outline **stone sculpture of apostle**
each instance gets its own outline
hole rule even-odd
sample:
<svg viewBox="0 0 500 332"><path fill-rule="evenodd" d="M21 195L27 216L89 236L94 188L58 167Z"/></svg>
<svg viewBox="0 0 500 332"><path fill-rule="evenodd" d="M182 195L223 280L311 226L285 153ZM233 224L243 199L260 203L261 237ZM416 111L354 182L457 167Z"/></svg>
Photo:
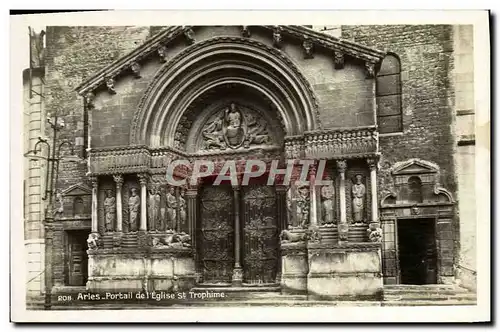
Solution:
<svg viewBox="0 0 500 332"><path fill-rule="evenodd" d="M175 188L171 186L170 186L166 195L166 201L167 223L166 227L167 229L176 231L177 229L177 200L175 194Z"/></svg>
<svg viewBox="0 0 500 332"><path fill-rule="evenodd" d="M329 184L331 185L324 186L321 188L322 206L322 211L323 223L326 224L333 224L334 222L334 189L333 185Z"/></svg>
<svg viewBox="0 0 500 332"><path fill-rule="evenodd" d="M363 177L359 174L355 176L355 182L352 187L352 204L353 218L354 222L363 222L364 208L364 198L366 191L365 185L362 182Z"/></svg>
<svg viewBox="0 0 500 332"><path fill-rule="evenodd" d="M158 229L157 227L160 215L160 195L157 188L152 188L150 191L149 195L148 208L148 228L149 230L153 230Z"/></svg>
<svg viewBox="0 0 500 332"><path fill-rule="evenodd" d="M178 199L179 212L179 216L180 222L181 227L185 225L186 223L186 201L184 197L185 195L185 190L183 187L180 191Z"/></svg>
<svg viewBox="0 0 500 332"><path fill-rule="evenodd" d="M105 223L105 231L108 232L112 232L116 217L116 199L113 194L112 190L107 190L106 193L106 197L104 201Z"/></svg>
<svg viewBox="0 0 500 332"><path fill-rule="evenodd" d="M137 231L138 227L138 220L140 204L140 198L137 194L137 189L132 187L131 192L131 196L130 196L128 204L129 208L129 230L132 231Z"/></svg>

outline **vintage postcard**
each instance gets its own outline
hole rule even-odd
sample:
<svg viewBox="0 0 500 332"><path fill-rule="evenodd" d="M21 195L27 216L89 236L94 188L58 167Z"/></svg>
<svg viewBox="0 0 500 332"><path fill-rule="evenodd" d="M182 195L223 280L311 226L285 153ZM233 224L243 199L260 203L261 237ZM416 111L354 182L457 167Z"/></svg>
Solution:
<svg viewBox="0 0 500 332"><path fill-rule="evenodd" d="M487 11L393 12L168 12L111 12L32 15L11 18L12 133L23 132L12 140L12 193L11 222L12 320L16 322L77 322L100 321L141 322L366 322L429 321L466 322L490 320L490 225L489 170L490 82L489 19Z"/></svg>

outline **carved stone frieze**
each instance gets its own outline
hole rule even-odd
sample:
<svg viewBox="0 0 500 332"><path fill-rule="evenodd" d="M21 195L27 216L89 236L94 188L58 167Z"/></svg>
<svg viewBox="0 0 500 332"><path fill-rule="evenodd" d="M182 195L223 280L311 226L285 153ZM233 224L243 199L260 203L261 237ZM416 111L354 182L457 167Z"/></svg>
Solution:
<svg viewBox="0 0 500 332"><path fill-rule="evenodd" d="M267 122L256 114L252 114L248 110L244 113L236 104L232 103L230 105L219 112L206 123L201 132L203 139L201 150L206 150L210 151L217 150L236 149L241 147L248 148L255 145L265 145L272 144L272 139L269 131Z"/></svg>
<svg viewBox="0 0 500 332"><path fill-rule="evenodd" d="M378 141L378 134L373 126L368 128L356 128L341 130L328 130L306 133L304 138L306 147L304 155L308 158L334 158L339 156L352 157L367 157L372 156L377 153Z"/></svg>

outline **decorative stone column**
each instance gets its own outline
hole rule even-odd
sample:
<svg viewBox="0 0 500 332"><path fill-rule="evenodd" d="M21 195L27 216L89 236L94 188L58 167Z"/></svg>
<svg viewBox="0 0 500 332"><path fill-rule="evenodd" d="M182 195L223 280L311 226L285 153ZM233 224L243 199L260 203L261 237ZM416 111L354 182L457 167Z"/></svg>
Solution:
<svg viewBox="0 0 500 332"><path fill-rule="evenodd" d="M139 176L138 174L140 184L141 196L140 217L140 224L139 231L146 231L147 229L147 178L146 174L140 174Z"/></svg>
<svg viewBox="0 0 500 332"><path fill-rule="evenodd" d="M278 185L274 188L276 188L276 201L277 213L279 232L280 233L288 228L287 211L287 203L286 201L287 197L286 197L289 187L284 185Z"/></svg>
<svg viewBox="0 0 500 332"><path fill-rule="evenodd" d="M123 176L121 175L114 175L113 178L115 182L116 186L116 232L122 232L122 223L123 219L122 214L122 196Z"/></svg>
<svg viewBox="0 0 500 332"><path fill-rule="evenodd" d="M287 211L287 205L286 198L288 187L284 185L278 185L274 188L276 188L276 198L277 216L278 234L282 234L280 233L288 228ZM281 245L278 249L278 267L276 277L276 282L281 284L282 270L282 260Z"/></svg>
<svg viewBox="0 0 500 332"><path fill-rule="evenodd" d="M310 166L309 174L310 192L310 207L309 205L310 210L309 214L310 228L317 228L318 224L317 219L317 188L315 184L316 182L316 164L314 164Z"/></svg>
<svg viewBox="0 0 500 332"><path fill-rule="evenodd" d="M147 174L140 174L138 175L140 186L140 202L141 200L140 209L140 224L138 229L137 238L138 248L144 248L148 246L147 235Z"/></svg>
<svg viewBox="0 0 500 332"><path fill-rule="evenodd" d="M368 229L368 237L371 242L381 242L382 238L382 231L379 220L378 208L377 185L377 159L373 158L366 159L370 170L371 196L371 211L372 219Z"/></svg>
<svg viewBox="0 0 500 332"><path fill-rule="evenodd" d="M241 267L240 258L240 211L239 207L240 193L240 189L241 189L239 185L233 187L233 196L234 212L235 210L234 216L234 220L235 242L234 240L235 250L234 254L235 256L235 263L233 271L232 280L232 285L238 287L242 286L243 272Z"/></svg>
<svg viewBox="0 0 500 332"><path fill-rule="evenodd" d="M113 243L115 247L121 246L122 235L122 219L123 221L122 212L122 195L123 175L114 175L113 178L115 182L116 186L116 226L115 231L113 234Z"/></svg>
<svg viewBox="0 0 500 332"><path fill-rule="evenodd" d="M91 210L92 208L91 215L91 232L94 233L98 233L99 230L98 225L98 177L94 176L91 177L92 187L92 205Z"/></svg>
<svg viewBox="0 0 500 332"><path fill-rule="evenodd" d="M338 225L339 242L347 241L348 233L347 213L346 208L346 202L345 179L345 173L347 166L346 160L337 160L337 169L339 173L340 177L339 191L340 207L340 221Z"/></svg>
<svg viewBox="0 0 500 332"><path fill-rule="evenodd" d="M185 194L186 204L186 215L188 227L188 233L191 237L192 241L192 248L196 248L196 232L197 210L197 205L196 207L198 191L196 187L192 187L187 189Z"/></svg>

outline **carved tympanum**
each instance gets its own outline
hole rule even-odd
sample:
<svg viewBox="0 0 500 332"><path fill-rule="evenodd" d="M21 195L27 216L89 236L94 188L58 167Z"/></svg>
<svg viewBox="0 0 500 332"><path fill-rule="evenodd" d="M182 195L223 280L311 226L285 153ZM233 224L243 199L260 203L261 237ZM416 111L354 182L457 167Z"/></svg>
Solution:
<svg viewBox="0 0 500 332"><path fill-rule="evenodd" d="M253 145L267 144L271 142L267 122L257 115L250 112L243 112L235 103L231 103L230 105L219 112L206 123L201 132L203 139L202 150L224 150L228 148L235 149L242 147L248 148Z"/></svg>

